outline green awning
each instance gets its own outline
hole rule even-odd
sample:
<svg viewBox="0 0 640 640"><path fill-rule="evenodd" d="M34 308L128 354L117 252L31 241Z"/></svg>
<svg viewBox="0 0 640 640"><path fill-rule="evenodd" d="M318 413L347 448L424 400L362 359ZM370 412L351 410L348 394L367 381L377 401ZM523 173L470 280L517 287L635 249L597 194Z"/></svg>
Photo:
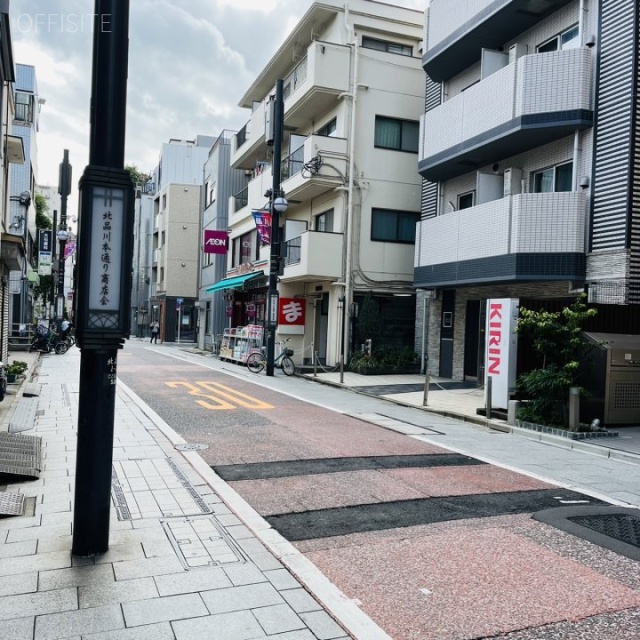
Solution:
<svg viewBox="0 0 640 640"><path fill-rule="evenodd" d="M264 276L263 270L258 272L255 272L221 280L215 284L206 289L206 294L225 289L237 289L243 286L248 281Z"/></svg>

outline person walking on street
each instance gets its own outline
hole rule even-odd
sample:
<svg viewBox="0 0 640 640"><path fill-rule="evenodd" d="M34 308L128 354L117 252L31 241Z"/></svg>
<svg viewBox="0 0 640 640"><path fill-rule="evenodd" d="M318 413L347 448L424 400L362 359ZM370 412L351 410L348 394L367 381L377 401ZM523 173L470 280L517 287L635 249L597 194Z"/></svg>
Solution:
<svg viewBox="0 0 640 640"><path fill-rule="evenodd" d="M159 324L156 319L151 323L150 327L151 331L151 337L150 342L153 343L155 342L157 345L157 341L159 333Z"/></svg>

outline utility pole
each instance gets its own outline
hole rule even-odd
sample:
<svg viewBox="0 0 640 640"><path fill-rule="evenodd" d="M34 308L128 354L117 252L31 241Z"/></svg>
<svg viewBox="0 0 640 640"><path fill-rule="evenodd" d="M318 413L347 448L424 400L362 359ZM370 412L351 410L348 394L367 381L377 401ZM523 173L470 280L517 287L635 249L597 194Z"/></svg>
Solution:
<svg viewBox="0 0 640 640"><path fill-rule="evenodd" d="M131 269L133 250L134 190L130 175L124 168L129 16L129 0L95 0L90 125L89 163L79 183L80 213L79 217L75 320L77 341L81 351L78 422L78 435L72 553L79 556L93 556L108 551L112 462L117 374L117 354L129 332Z"/></svg>

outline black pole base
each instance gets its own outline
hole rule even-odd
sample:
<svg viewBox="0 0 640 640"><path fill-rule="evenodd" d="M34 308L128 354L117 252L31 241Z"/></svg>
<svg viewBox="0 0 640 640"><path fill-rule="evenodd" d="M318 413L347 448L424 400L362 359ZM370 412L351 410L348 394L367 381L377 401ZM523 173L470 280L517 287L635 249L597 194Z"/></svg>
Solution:
<svg viewBox="0 0 640 640"><path fill-rule="evenodd" d="M111 494L116 382L117 350L99 351L84 349L81 354L78 420L78 432L73 529L72 554L85 557L103 554L108 550Z"/></svg>

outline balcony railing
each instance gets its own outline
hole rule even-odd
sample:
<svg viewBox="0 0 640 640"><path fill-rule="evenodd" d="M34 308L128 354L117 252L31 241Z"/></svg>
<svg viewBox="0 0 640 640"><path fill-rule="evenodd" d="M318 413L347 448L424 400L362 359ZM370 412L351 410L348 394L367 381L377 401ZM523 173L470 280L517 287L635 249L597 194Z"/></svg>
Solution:
<svg viewBox="0 0 640 640"><path fill-rule="evenodd" d="M241 190L241 191L234 195L234 212L239 210L248 205L248 192L249 190L248 185Z"/></svg>
<svg viewBox="0 0 640 640"><path fill-rule="evenodd" d="M236 133L236 149L239 149L244 143L247 139L248 131L248 122Z"/></svg>
<svg viewBox="0 0 640 640"><path fill-rule="evenodd" d="M284 261L285 266L296 264L300 263L301 259L302 240L300 236L299 236L286 242L286 255Z"/></svg>
<svg viewBox="0 0 640 640"><path fill-rule="evenodd" d="M284 79L283 83L283 99L285 100L307 79L307 57L305 57L294 69L291 74Z"/></svg>
<svg viewBox="0 0 640 640"><path fill-rule="evenodd" d="M281 177L283 181L295 175L301 171L304 165L304 146L302 146L285 158L282 162Z"/></svg>

